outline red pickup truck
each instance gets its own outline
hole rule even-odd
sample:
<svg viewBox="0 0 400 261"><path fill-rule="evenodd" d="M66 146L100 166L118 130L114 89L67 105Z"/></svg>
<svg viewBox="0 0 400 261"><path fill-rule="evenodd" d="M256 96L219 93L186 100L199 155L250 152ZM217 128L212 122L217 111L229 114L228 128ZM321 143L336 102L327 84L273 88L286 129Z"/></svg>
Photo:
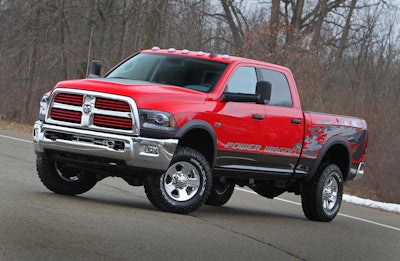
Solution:
<svg viewBox="0 0 400 261"><path fill-rule="evenodd" d="M337 214L341 204L344 182L356 179L364 174L364 161L368 137L366 121L360 118L302 111L296 85L291 71L284 67L264 62L220 54L171 49L165 50L156 47L132 55L100 77L100 62L92 61L90 78L59 82L52 91L44 95L40 104L39 120L35 124L33 130L34 149L37 156L37 171L42 182L50 190L56 193L75 195L88 191L100 180L108 176L120 177L133 186L143 186L150 202L160 210L177 213L190 213L205 204L221 206L228 202L236 185L249 187L263 197L273 198L285 192L292 192L301 196L303 210L308 220L331 221Z"/></svg>

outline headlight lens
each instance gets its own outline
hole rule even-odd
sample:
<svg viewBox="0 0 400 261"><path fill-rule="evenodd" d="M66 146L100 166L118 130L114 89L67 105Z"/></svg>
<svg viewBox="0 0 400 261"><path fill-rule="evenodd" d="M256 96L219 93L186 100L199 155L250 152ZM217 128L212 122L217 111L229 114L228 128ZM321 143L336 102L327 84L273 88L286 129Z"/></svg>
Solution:
<svg viewBox="0 0 400 261"><path fill-rule="evenodd" d="M140 110L140 116L141 126L142 128L158 130L167 131L175 131L176 129L176 123L174 118L171 113L161 111L149 110Z"/></svg>
<svg viewBox="0 0 400 261"><path fill-rule="evenodd" d="M46 95L44 95L41 100L40 103L39 116L39 120L44 121L47 113L49 102L49 100L50 96Z"/></svg>

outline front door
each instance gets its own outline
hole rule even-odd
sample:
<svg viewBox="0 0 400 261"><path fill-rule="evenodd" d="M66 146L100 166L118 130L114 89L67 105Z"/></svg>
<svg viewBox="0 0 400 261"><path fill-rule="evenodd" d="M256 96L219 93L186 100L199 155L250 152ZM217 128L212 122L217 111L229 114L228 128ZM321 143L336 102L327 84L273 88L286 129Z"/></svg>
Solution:
<svg viewBox="0 0 400 261"><path fill-rule="evenodd" d="M245 102L226 102L217 115L218 122L214 124L215 129L218 139L218 149L216 163L217 168L237 170L257 170L262 166L259 157L263 148L265 117L265 105ZM255 94L257 79L256 70L254 67L244 66L236 69L227 86L225 92L232 93L251 94Z"/></svg>

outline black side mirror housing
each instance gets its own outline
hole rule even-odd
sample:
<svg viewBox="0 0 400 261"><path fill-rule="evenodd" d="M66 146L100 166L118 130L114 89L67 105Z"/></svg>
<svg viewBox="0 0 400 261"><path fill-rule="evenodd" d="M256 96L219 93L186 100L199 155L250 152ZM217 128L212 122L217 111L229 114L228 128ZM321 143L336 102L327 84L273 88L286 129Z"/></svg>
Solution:
<svg viewBox="0 0 400 261"><path fill-rule="evenodd" d="M272 85L270 82L266 81L258 81L256 85L256 93L254 94L237 93L233 93L227 92L222 95L221 100L221 101L226 102L232 101L235 102L253 102L259 104L268 104L270 100L272 89Z"/></svg>
<svg viewBox="0 0 400 261"><path fill-rule="evenodd" d="M270 101L272 89L272 85L270 82L266 81L258 81L256 85L256 94L258 94L260 98L259 99L257 102L259 104L268 104Z"/></svg>
<svg viewBox="0 0 400 261"><path fill-rule="evenodd" d="M92 60L90 66L90 71L88 77L89 78L99 78L101 77L100 73L101 69L101 62L97 60Z"/></svg>
<svg viewBox="0 0 400 261"><path fill-rule="evenodd" d="M221 98L221 101L226 102L232 101L235 102L253 102L258 103L260 99L260 95L258 94L249 94L235 93L231 93L227 92L229 93L224 93Z"/></svg>

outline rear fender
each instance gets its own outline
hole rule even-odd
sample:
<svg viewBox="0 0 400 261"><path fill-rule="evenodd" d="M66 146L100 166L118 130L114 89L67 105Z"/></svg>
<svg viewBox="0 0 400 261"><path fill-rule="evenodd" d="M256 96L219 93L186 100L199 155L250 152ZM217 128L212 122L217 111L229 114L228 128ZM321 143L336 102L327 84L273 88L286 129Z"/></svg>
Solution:
<svg viewBox="0 0 400 261"><path fill-rule="evenodd" d="M321 149L320 153L314 162L312 166L310 174L310 179L316 174L319 167L322 164L326 161L330 163L334 163L338 165L342 172L344 180L346 180L351 167L351 149L350 145L347 140L342 137L333 137L326 142Z"/></svg>

